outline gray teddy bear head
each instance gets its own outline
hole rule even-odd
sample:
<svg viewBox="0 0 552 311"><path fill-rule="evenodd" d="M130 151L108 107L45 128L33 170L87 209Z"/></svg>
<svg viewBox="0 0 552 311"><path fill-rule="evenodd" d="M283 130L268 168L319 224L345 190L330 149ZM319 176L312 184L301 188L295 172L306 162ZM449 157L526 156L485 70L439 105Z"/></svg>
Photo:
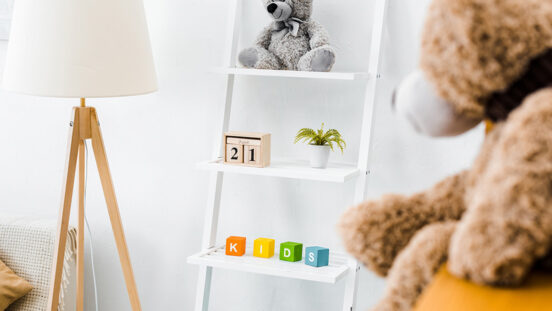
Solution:
<svg viewBox="0 0 552 311"><path fill-rule="evenodd" d="M284 21L290 18L296 18L300 19L304 21L308 20L311 16L312 12L312 4L313 0L262 0L265 5L266 5L266 9L270 16L276 21Z"/></svg>

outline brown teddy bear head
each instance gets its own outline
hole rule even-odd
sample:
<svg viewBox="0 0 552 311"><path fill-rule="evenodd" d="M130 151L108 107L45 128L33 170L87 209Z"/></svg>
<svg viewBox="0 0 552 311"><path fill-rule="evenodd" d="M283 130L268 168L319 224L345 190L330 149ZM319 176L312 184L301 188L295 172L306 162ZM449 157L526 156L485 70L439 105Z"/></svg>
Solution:
<svg viewBox="0 0 552 311"><path fill-rule="evenodd" d="M552 46L552 0L434 0L430 7L422 37L421 56L421 71L405 80L397 92L397 110L405 115L420 132L435 136L459 134L473 127L486 117L496 121L505 119L510 111L516 108L526 96L537 89L550 85L552 81L552 67L547 71L541 69L550 61L552 66L552 53L547 53Z"/></svg>

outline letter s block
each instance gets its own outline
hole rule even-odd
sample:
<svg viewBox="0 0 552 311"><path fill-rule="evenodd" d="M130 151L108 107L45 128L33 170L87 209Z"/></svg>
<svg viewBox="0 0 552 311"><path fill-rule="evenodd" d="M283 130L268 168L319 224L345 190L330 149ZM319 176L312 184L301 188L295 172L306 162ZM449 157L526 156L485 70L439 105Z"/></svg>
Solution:
<svg viewBox="0 0 552 311"><path fill-rule="evenodd" d="M280 254L279 256L280 260L294 262L301 261L302 259L302 250L303 246L301 243L291 242L280 243Z"/></svg>
<svg viewBox="0 0 552 311"><path fill-rule="evenodd" d="M243 256L245 253L246 242L246 238L244 237L232 236L227 238L226 243L226 249L225 254L231 256Z"/></svg>
<svg viewBox="0 0 552 311"><path fill-rule="evenodd" d="M264 238L259 238L254 240L254 245L253 256L257 257L266 258L270 258L274 256L275 241L274 239Z"/></svg>
<svg viewBox="0 0 552 311"><path fill-rule="evenodd" d="M328 266L329 262L329 250L330 249L317 246L312 246L314 247L307 247L305 251L305 264L315 267L317 267Z"/></svg>

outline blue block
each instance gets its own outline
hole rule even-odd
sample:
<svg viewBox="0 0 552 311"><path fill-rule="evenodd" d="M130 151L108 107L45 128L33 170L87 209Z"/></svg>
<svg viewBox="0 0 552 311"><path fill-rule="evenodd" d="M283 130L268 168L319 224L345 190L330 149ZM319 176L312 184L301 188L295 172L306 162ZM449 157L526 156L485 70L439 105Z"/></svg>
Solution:
<svg viewBox="0 0 552 311"><path fill-rule="evenodd" d="M327 248L316 246L312 246L314 247L307 247L305 251L305 264L310 266L317 267L328 266L329 262L329 249Z"/></svg>

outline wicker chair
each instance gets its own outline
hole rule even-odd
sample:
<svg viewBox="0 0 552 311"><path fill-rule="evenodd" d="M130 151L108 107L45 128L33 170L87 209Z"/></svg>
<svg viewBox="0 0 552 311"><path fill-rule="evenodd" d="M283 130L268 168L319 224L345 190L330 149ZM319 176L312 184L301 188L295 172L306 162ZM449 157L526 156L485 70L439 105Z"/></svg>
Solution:
<svg viewBox="0 0 552 311"><path fill-rule="evenodd" d="M7 311L45 311L47 307L50 280L51 276L51 265L53 258L56 230L57 226L55 221L38 220L29 218L0 215L0 259L17 274L28 281L34 287L31 292L11 305ZM75 290L76 276L76 231L74 227L69 229L64 265L62 290L60 296L60 306L58 310L75 310L76 306Z"/></svg>

